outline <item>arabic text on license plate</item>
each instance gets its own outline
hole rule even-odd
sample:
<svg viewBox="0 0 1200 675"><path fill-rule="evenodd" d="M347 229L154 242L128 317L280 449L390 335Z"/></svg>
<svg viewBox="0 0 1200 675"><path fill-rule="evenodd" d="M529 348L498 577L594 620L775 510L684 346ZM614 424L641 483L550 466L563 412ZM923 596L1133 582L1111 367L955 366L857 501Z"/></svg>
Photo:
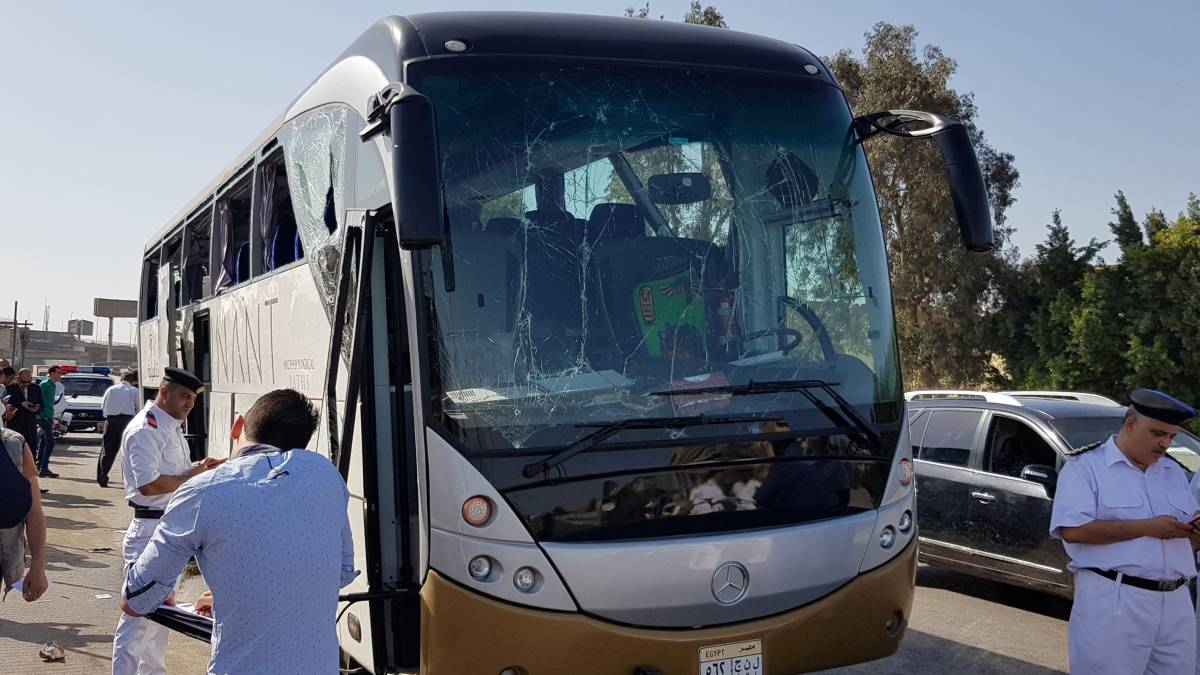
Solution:
<svg viewBox="0 0 1200 675"><path fill-rule="evenodd" d="M765 675L761 639L699 648L699 675Z"/></svg>

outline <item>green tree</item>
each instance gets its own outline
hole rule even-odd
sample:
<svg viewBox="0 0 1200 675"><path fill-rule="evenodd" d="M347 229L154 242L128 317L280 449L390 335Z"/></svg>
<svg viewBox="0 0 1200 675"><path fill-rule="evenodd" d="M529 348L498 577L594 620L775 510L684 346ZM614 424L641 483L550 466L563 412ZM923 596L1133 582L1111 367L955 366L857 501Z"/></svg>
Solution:
<svg viewBox="0 0 1200 675"><path fill-rule="evenodd" d="M1167 228L1168 224L1165 214L1161 210L1153 209L1148 213L1144 223L1145 234L1150 246L1155 246L1161 233Z"/></svg>
<svg viewBox="0 0 1200 675"><path fill-rule="evenodd" d="M957 92L948 84L958 65L934 45L918 49L915 27L879 23L867 34L862 56L844 50L825 60L841 83L856 115L887 109L922 109L961 120L969 127L987 181L997 240L996 251L987 255L968 254L963 250L940 156L933 144L886 137L873 139L865 146L872 165L892 273L897 322L907 387L981 383L989 374L991 325L983 316L995 314L1002 296L1001 282L1012 278L1016 264L1015 253L1005 245L1011 231L1005 225L1005 214L1019 180L1012 155L992 149L975 123L977 111L972 95Z"/></svg>
<svg viewBox="0 0 1200 675"><path fill-rule="evenodd" d="M1118 191L1115 196L1118 205L1110 212L1116 217L1116 222L1110 222L1109 226L1114 235L1122 253L1125 254L1144 245L1142 230L1136 220L1125 196L1122 191Z"/></svg>
<svg viewBox="0 0 1200 675"><path fill-rule="evenodd" d="M722 13L717 10L715 6L710 5L702 8L700 0L691 0L689 11L684 16L682 20L685 23L710 26L721 28L728 28Z"/></svg>
<svg viewBox="0 0 1200 675"><path fill-rule="evenodd" d="M1180 219L1187 219L1195 223L1200 224L1200 201L1195 193L1189 193L1185 210Z"/></svg>
<svg viewBox="0 0 1200 675"><path fill-rule="evenodd" d="M994 384L1023 388L1061 388L1074 376L1070 350L1072 312L1080 301L1084 277L1092 268L1105 243L1094 239L1078 247L1063 222L1060 211L1055 210L1047 227L1047 239L1036 247L1034 257L1022 264L1004 280L1002 309L996 314L994 328L996 351L1003 357L1010 377Z"/></svg>
<svg viewBox="0 0 1200 675"><path fill-rule="evenodd" d="M702 6L698 0L692 0L688 12L680 19L684 23L710 26L714 27L723 28L728 28L723 15L714 5ZM640 7L629 6L624 11L624 15L629 18L647 19L651 17L651 2L646 2L644 6ZM664 20L665 16L659 15L658 20Z"/></svg>
<svg viewBox="0 0 1200 675"><path fill-rule="evenodd" d="M1195 200L1189 195L1189 208L1170 224L1160 210L1152 210L1141 225L1134 221L1126 198L1117 192L1116 221L1109 226L1123 242L1120 263L1096 266L1084 274L1081 297L1070 308L1070 337L1065 349L1050 361L1055 387L1092 391L1119 397L1130 387L1145 386L1163 389L1187 400L1197 401L1200 391L1194 375L1200 368L1200 301L1194 291L1200 284L1200 209L1191 208Z"/></svg>

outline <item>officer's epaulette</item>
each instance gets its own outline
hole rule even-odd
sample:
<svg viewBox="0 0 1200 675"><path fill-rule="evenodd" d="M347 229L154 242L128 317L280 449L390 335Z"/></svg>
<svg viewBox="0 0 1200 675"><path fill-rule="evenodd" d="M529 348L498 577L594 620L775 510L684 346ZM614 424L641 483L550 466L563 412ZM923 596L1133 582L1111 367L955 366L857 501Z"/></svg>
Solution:
<svg viewBox="0 0 1200 675"><path fill-rule="evenodd" d="M1103 445L1104 441L1098 441L1093 443L1088 444L1066 451L1064 454L1069 457L1079 455L1094 449Z"/></svg>

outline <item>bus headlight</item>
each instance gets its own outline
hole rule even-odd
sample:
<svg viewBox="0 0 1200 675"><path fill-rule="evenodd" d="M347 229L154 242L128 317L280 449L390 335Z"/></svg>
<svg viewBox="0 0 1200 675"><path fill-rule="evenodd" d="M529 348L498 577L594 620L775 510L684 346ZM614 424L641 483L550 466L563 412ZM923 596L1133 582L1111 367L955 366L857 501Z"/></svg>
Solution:
<svg viewBox="0 0 1200 675"><path fill-rule="evenodd" d="M531 593L537 590L540 585L540 574L532 567L525 566L517 569L513 576L513 583L515 588L522 593Z"/></svg>
<svg viewBox="0 0 1200 675"><path fill-rule="evenodd" d="M913 522L912 512L907 510L902 513L897 526L897 528L901 534L906 534L911 530Z"/></svg>
<svg viewBox="0 0 1200 675"><path fill-rule="evenodd" d="M491 577L493 568L492 560L486 556L480 555L471 559L468 566L468 570L471 577L477 581L486 581Z"/></svg>
<svg viewBox="0 0 1200 675"><path fill-rule="evenodd" d="M889 525L880 532L880 546L884 549L890 549L895 544L896 536L896 529Z"/></svg>

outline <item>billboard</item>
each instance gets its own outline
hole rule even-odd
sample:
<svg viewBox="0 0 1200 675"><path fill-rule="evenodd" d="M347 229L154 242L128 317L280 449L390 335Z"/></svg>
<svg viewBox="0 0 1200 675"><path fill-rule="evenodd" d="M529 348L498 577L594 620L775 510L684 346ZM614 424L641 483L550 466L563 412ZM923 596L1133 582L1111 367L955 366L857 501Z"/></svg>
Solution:
<svg viewBox="0 0 1200 675"><path fill-rule="evenodd" d="M119 318L137 318L137 301L133 300L126 300L99 298L95 298L93 314L98 317Z"/></svg>
<svg viewBox="0 0 1200 675"><path fill-rule="evenodd" d="M79 337L93 335L94 331L94 322L82 319L70 319L67 324L67 332Z"/></svg>
<svg viewBox="0 0 1200 675"><path fill-rule="evenodd" d="M30 330L27 351L50 352L67 352L82 351L81 347L77 349L76 336L69 332L47 331Z"/></svg>

